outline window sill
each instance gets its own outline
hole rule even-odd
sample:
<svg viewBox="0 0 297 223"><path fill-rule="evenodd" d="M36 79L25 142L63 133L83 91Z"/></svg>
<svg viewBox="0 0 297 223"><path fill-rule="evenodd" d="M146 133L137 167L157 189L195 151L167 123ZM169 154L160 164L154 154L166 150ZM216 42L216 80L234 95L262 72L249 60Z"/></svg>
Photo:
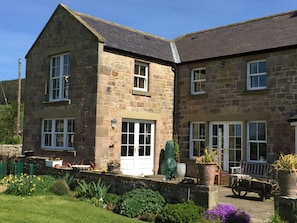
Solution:
<svg viewBox="0 0 297 223"><path fill-rule="evenodd" d="M51 105L67 105L71 104L71 99L66 99L68 100L54 101L45 101L41 102L44 104Z"/></svg>
<svg viewBox="0 0 297 223"><path fill-rule="evenodd" d="M208 94L206 93L202 93L204 94L190 94L190 97L194 99L198 99L197 98L199 99L203 99L208 98Z"/></svg>
<svg viewBox="0 0 297 223"><path fill-rule="evenodd" d="M132 94L135 95L143 96L150 97L151 97L151 93L143 91L136 90L132 90Z"/></svg>
<svg viewBox="0 0 297 223"><path fill-rule="evenodd" d="M269 89L265 88L267 89L252 90L246 90L242 92L242 95L260 95L267 94L269 93Z"/></svg>

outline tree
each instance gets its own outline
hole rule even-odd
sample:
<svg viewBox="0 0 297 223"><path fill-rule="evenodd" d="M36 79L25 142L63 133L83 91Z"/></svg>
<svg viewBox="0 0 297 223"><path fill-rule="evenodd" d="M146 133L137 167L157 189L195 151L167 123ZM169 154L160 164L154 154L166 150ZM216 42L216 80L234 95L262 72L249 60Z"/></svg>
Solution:
<svg viewBox="0 0 297 223"><path fill-rule="evenodd" d="M17 112L17 103L18 102L14 101L12 103L7 106L5 106L2 110L0 120L0 144L17 144L21 143L21 136L18 136L16 133ZM21 105L21 114L23 114L23 105ZM22 129L22 121L20 124L20 129ZM21 120L23 120L22 117Z"/></svg>

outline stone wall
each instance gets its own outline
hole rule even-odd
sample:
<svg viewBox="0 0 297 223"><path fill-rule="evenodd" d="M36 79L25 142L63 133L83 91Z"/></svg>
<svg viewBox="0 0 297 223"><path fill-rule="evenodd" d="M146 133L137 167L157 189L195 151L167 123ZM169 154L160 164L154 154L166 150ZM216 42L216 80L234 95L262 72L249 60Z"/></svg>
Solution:
<svg viewBox="0 0 297 223"><path fill-rule="evenodd" d="M14 157L22 154L22 145L0 145L0 156L9 157Z"/></svg>
<svg viewBox="0 0 297 223"><path fill-rule="evenodd" d="M84 179L88 182L94 181L96 183L100 177L104 185L110 185L109 192L120 195L137 188L148 188L154 190L159 191L168 203L178 203L185 202L192 199L196 204L205 208L213 207L217 204L218 196L218 186L206 187L195 183L191 184L185 184L181 183L177 180L166 181L160 176L153 176L149 178L143 177L137 177L113 174L109 173L102 173L90 171L84 171L74 170L70 168L66 169L59 169L47 167L45 165L45 159L40 157L24 157L18 160L24 162L24 173L29 173L29 164L34 164L34 173L37 175L50 174L56 176L63 176L67 172L74 175L76 179Z"/></svg>

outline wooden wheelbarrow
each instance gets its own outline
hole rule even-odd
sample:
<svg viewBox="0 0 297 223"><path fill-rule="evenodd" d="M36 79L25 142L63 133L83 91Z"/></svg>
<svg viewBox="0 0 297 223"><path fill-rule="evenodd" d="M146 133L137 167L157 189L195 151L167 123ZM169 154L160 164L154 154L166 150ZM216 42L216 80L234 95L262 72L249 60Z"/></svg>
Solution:
<svg viewBox="0 0 297 223"><path fill-rule="evenodd" d="M270 182L254 179L238 179L231 185L233 194L238 197L244 197L246 196L248 192L253 192L258 193L258 194L263 202L266 199L270 199L271 194L273 187L273 186Z"/></svg>

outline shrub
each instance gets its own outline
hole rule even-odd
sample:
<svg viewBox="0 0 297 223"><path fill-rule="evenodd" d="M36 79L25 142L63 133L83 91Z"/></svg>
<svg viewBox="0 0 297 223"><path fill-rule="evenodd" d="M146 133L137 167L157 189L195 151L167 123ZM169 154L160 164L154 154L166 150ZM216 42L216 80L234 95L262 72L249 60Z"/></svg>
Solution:
<svg viewBox="0 0 297 223"><path fill-rule="evenodd" d="M243 211L237 210L235 207L230 204L218 204L212 209L210 209L203 213L203 217L208 220L214 220L219 221L223 223L229 223L236 222L247 223L251 222L250 216L248 214Z"/></svg>
<svg viewBox="0 0 297 223"><path fill-rule="evenodd" d="M107 193L104 199L104 203L106 204L106 209L111 210L109 211L114 211L114 210L121 198L121 196L111 193Z"/></svg>
<svg viewBox="0 0 297 223"><path fill-rule="evenodd" d="M133 190L128 192L123 195L121 199L118 203L115 210L116 213L129 217L136 217L145 214L149 213L156 214L160 212L165 204L165 200L161 195L159 192L151 190L152 189L135 189Z"/></svg>
<svg viewBox="0 0 297 223"><path fill-rule="evenodd" d="M65 181L70 188L73 184L74 180L74 176L70 174L67 172L66 171L65 175L64 175L59 178L65 180Z"/></svg>
<svg viewBox="0 0 297 223"><path fill-rule="evenodd" d="M64 179L59 179L57 180L50 186L49 190L57 195L61 195L61 196L65 195L69 196L71 195L71 191L67 183Z"/></svg>
<svg viewBox="0 0 297 223"><path fill-rule="evenodd" d="M80 197L81 196L90 199L94 197L98 199L104 199L107 193L110 186L106 186L101 182L101 178L99 178L97 184L94 182L88 183L87 184L85 180L80 180L77 182L80 188L76 189L76 195Z"/></svg>
<svg viewBox="0 0 297 223"><path fill-rule="evenodd" d="M193 201L190 201L185 203L171 204L167 204L157 216L156 220L158 221L156 222L170 223L191 222L201 222L201 215L204 211L204 208L199 206L195 205Z"/></svg>

